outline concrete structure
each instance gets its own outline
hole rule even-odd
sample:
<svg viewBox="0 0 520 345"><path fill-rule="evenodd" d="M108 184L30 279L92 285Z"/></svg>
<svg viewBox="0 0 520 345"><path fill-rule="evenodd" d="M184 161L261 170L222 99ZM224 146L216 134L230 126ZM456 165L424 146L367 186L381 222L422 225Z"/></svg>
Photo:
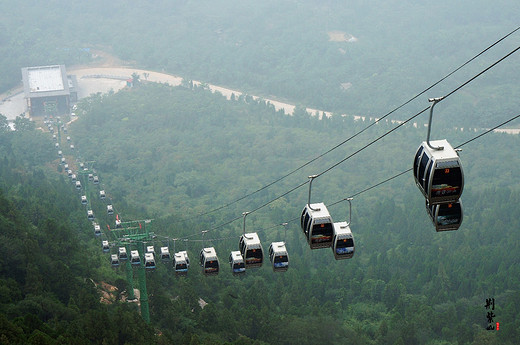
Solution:
<svg viewBox="0 0 520 345"><path fill-rule="evenodd" d="M48 66L28 67L22 68L22 75L24 90L24 97L26 101L28 111L30 116L52 116L68 114L70 111L70 104L77 101L77 80L75 76L67 76L64 64Z"/></svg>

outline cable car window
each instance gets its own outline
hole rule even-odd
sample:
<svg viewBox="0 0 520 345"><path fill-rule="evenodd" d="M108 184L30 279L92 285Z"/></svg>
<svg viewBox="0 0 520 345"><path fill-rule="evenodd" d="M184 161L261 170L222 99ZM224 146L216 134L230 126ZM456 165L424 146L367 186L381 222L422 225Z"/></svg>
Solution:
<svg viewBox="0 0 520 345"><path fill-rule="evenodd" d="M461 190L462 182L462 172L460 167L455 167L447 168L441 167L443 168L436 168L432 179L431 196L434 197L451 196L460 194Z"/></svg>
<svg viewBox="0 0 520 345"><path fill-rule="evenodd" d="M339 248L354 247L354 242L352 238L345 238L347 239L343 239L339 241L338 240L336 247Z"/></svg>
<svg viewBox="0 0 520 345"><path fill-rule="evenodd" d="M433 160L430 160L428 165L426 169L426 175L423 182L423 187L424 191L427 191L430 177L431 169L432 163L433 165Z"/></svg>
<svg viewBox="0 0 520 345"><path fill-rule="evenodd" d="M333 232L333 228L331 223L324 223L322 224L316 224L313 226L312 233L311 242L314 243L328 242L332 240Z"/></svg>
<svg viewBox="0 0 520 345"><path fill-rule="evenodd" d="M279 256L275 256L274 261L275 265L277 263L283 263L288 262L288 260L287 256L283 255L277 255Z"/></svg>
<svg viewBox="0 0 520 345"><path fill-rule="evenodd" d="M177 270L183 270L187 269L187 264L185 263L181 263L183 264L177 264L175 268Z"/></svg>
<svg viewBox="0 0 520 345"><path fill-rule="evenodd" d="M419 160L423 151L423 146L421 146L418 150L416 155L415 157L413 169L414 176L416 179L418 178L417 173L417 171Z"/></svg>
<svg viewBox="0 0 520 345"><path fill-rule="evenodd" d="M462 213L461 212L461 208L460 203L450 203L448 204L443 204L439 205L439 210L437 216L437 224L441 226L456 224L460 223Z"/></svg>
<svg viewBox="0 0 520 345"><path fill-rule="evenodd" d="M246 257L245 255L247 262L252 261L247 259L255 258L253 259L258 259L262 260L263 256L262 250L258 249L253 249L246 251Z"/></svg>
<svg viewBox="0 0 520 345"><path fill-rule="evenodd" d="M240 269L245 268L245 265L242 261L241 263L237 263L233 264L233 269Z"/></svg>
<svg viewBox="0 0 520 345"><path fill-rule="evenodd" d="M206 261L205 267L207 270L210 269L215 270L219 268L218 262L215 260L211 260L213 261Z"/></svg>
<svg viewBox="0 0 520 345"><path fill-rule="evenodd" d="M423 182L422 181L421 179L425 176L424 175L429 158L427 154L423 154L422 158L421 159L419 167L418 178L419 182Z"/></svg>

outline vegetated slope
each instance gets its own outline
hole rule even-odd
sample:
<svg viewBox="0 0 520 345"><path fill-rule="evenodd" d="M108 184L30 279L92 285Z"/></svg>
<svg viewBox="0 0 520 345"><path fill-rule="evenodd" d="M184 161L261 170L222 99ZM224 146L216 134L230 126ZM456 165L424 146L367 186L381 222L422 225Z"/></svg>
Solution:
<svg viewBox="0 0 520 345"><path fill-rule="evenodd" d="M125 304L100 305L98 292L94 287L94 281L115 278L101 264L101 251L91 235L91 226L87 221L75 191L62 179L57 179L53 171L57 165L49 135L32 129L0 133L0 332L0 344L148 344L159 343L159 338L154 335L154 330L143 322L133 306Z"/></svg>
<svg viewBox="0 0 520 345"><path fill-rule="evenodd" d="M298 111L294 117L287 117L247 97L231 102L200 88L193 89L150 84L114 94L87 99L80 104L81 119L70 127L84 160L95 159L98 173L123 216L130 219L156 214L155 233L173 238L191 236L188 243L176 242L176 250L187 248L194 263L186 279L176 278L168 267L161 267L148 279L153 322L180 340L185 333L222 340L236 340L239 334L270 343L342 343L346 337L360 344L416 343L439 344L443 343L478 344L484 341L514 342L518 335L520 301L518 287L518 222L519 180L512 172L520 163L509 149L518 145L518 136L490 134L465 146L462 155L467 185L463 197L465 216L463 226L456 232L436 233L426 214L423 199L409 174L354 198L352 230L356 241L356 254L352 260L335 262L329 249L310 251L296 221L289 224L286 236L279 223L297 218L307 199L306 186L247 217L246 231L258 231L266 249L270 241L286 239L290 257L290 270L283 274L273 274L266 263L262 269L249 271L243 279L232 277L225 263L229 250L236 250L242 224L240 220L209 232L202 243L200 232L225 222L272 199L305 180L307 175L322 171L391 128L384 123L280 183L241 202L204 217L197 214L223 205L261 187L319 154L367 125L344 117L323 121L306 117ZM415 150L425 135L424 131L407 126L315 180L312 201L323 201L328 205L407 169L411 164ZM198 253L203 245L214 245L222 261L223 272L217 277L204 278L197 268ZM433 137L442 132L455 147L479 134L451 130L438 123ZM485 299L493 297L497 301L494 313L500 325L500 332L487 332ZM334 219L339 222L347 217L346 204L329 208ZM198 297L210 303L203 309L199 308Z"/></svg>

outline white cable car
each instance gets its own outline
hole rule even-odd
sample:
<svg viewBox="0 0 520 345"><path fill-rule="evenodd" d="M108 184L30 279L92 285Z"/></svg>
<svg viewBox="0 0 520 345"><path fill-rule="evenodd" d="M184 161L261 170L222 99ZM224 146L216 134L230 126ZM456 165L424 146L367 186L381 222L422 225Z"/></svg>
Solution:
<svg viewBox="0 0 520 345"><path fill-rule="evenodd" d="M94 219L95 218L92 210L88 210L87 212L87 216L88 220L89 220L93 221Z"/></svg>
<svg viewBox="0 0 520 345"><path fill-rule="evenodd" d="M80 163L80 169L84 169L85 166L84 163Z"/></svg>
<svg viewBox="0 0 520 345"><path fill-rule="evenodd" d="M112 215L114 214L113 207L110 203L108 206L107 204L107 213L108 215Z"/></svg>
<svg viewBox="0 0 520 345"><path fill-rule="evenodd" d="M128 260L128 257L127 252L125 247L120 247L119 246L118 251L119 260L124 261L124 260Z"/></svg>
<svg viewBox="0 0 520 345"><path fill-rule="evenodd" d="M111 257L111 263L112 267L118 267L120 263L119 264L119 259L117 254L112 254Z"/></svg>
<svg viewBox="0 0 520 345"><path fill-rule="evenodd" d="M187 251L180 251L179 253L183 255L184 255L184 257L189 268L190 265L190 262Z"/></svg>
<svg viewBox="0 0 520 345"><path fill-rule="evenodd" d="M242 255L239 251L231 251L229 258L229 262L231 269L233 275L240 275L246 273L246 270L244 261Z"/></svg>
<svg viewBox="0 0 520 345"><path fill-rule="evenodd" d="M246 233L241 236L239 242L239 248L243 258L244 258L245 268L257 268L262 266L263 260L263 249L257 233Z"/></svg>
<svg viewBox="0 0 520 345"><path fill-rule="evenodd" d="M93 183L95 184L99 184L99 180L98 176L94 176L93 179Z"/></svg>
<svg viewBox="0 0 520 345"><path fill-rule="evenodd" d="M118 228L122 228L121 220L117 219L116 219L115 223L115 227Z"/></svg>
<svg viewBox="0 0 520 345"><path fill-rule="evenodd" d="M154 254L150 252L146 253L145 254L145 269L149 270L153 270L156 268L155 257L154 259Z"/></svg>
<svg viewBox="0 0 520 345"><path fill-rule="evenodd" d="M81 203L84 205L88 204L87 203L87 199L86 195L82 195L81 198Z"/></svg>
<svg viewBox="0 0 520 345"><path fill-rule="evenodd" d="M132 250L130 254L130 261L132 265L140 265L141 262L139 254L137 250Z"/></svg>
<svg viewBox="0 0 520 345"><path fill-rule="evenodd" d="M101 230L100 225L96 223L95 225L94 223L94 232L96 236L100 236L101 234Z"/></svg>
<svg viewBox="0 0 520 345"><path fill-rule="evenodd" d="M67 172L69 170L69 166L70 165L66 164L65 163L64 168Z"/></svg>
<svg viewBox="0 0 520 345"><path fill-rule="evenodd" d="M427 140L420 145L415 155L413 171L416 184L426 199L429 205L451 202L456 202L460 197L463 191L464 183L464 179L461 161L455 149L449 144L447 140L439 140L430 142L430 136L433 108L438 101L442 100L442 98L433 98L428 100L433 103L430 107L430 113Z"/></svg>
<svg viewBox="0 0 520 345"><path fill-rule="evenodd" d="M63 154L61 150L58 151L58 156L61 157L62 157Z"/></svg>
<svg viewBox="0 0 520 345"><path fill-rule="evenodd" d="M161 247L160 250L160 257L162 261L169 261L171 258L170 254L169 249L168 247Z"/></svg>
<svg viewBox="0 0 520 345"><path fill-rule="evenodd" d="M60 161L60 163L64 165L65 163L66 165L66 161L64 157L62 157Z"/></svg>
<svg viewBox="0 0 520 345"><path fill-rule="evenodd" d="M203 269L203 273L206 275L217 275L219 272L219 260L215 251L214 247L209 247L207 248L203 248L200 253L200 264Z"/></svg>
<svg viewBox="0 0 520 345"><path fill-rule="evenodd" d="M67 136L66 139L69 143L71 140L70 136Z"/></svg>
<svg viewBox="0 0 520 345"><path fill-rule="evenodd" d="M71 181L75 183L77 180L77 178L75 174L72 174L71 177Z"/></svg>
<svg viewBox="0 0 520 345"><path fill-rule="evenodd" d="M68 177L71 178L73 174L72 171L73 170L68 169L67 172Z"/></svg>
<svg viewBox="0 0 520 345"><path fill-rule="evenodd" d="M353 257L355 249L354 239L350 228L351 218L351 202L352 198L345 199L349 202L350 207L349 222L339 222L333 224L334 230L333 244L332 249L334 256L336 260L349 259Z"/></svg>
<svg viewBox="0 0 520 345"><path fill-rule="evenodd" d="M463 217L463 212L461 198L457 202L453 203L445 203L430 205L426 202L426 208L431 219L435 227L437 232L444 231L448 231L457 230L462 223Z"/></svg>
<svg viewBox="0 0 520 345"><path fill-rule="evenodd" d="M186 275L188 271L189 265L189 264L186 260L186 256L181 252L179 252L174 254L174 263L173 263L176 275Z"/></svg>
<svg viewBox="0 0 520 345"><path fill-rule="evenodd" d="M285 242L272 242L268 250L269 254L269 258L273 267L273 271L278 272L284 272L288 270L289 264L289 258L288 253L286 249Z"/></svg>
<svg viewBox="0 0 520 345"><path fill-rule="evenodd" d="M55 148L59 148L59 143L55 143ZM55 135L54 134L54 136L55 136Z"/></svg>
<svg viewBox="0 0 520 345"><path fill-rule="evenodd" d="M327 208L324 203L317 203L313 204L307 204L302 211L301 220L301 226L311 249L327 248L332 246L333 232L333 221Z"/></svg>
<svg viewBox="0 0 520 345"><path fill-rule="evenodd" d="M72 144L70 144L70 149L73 150L75 149L75 146Z"/></svg>
<svg viewBox="0 0 520 345"><path fill-rule="evenodd" d="M147 246L146 248L146 252L149 253L153 253L155 256L155 250L153 245L151 246Z"/></svg>
<svg viewBox="0 0 520 345"><path fill-rule="evenodd" d="M57 137L54 133L53 136L53 140L55 140L56 142L57 138Z"/></svg>
<svg viewBox="0 0 520 345"><path fill-rule="evenodd" d="M88 180L91 181L93 180L93 175L94 174L90 173L88 175Z"/></svg>
<svg viewBox="0 0 520 345"><path fill-rule="evenodd" d="M105 240L103 241L102 242L102 248L104 253L108 253L110 251L109 242Z"/></svg>
<svg viewBox="0 0 520 345"><path fill-rule="evenodd" d="M99 193L100 199L104 200L106 198L106 194L104 190L100 190Z"/></svg>
<svg viewBox="0 0 520 345"><path fill-rule="evenodd" d="M81 182L76 180L75 185L76 189L79 190L81 189Z"/></svg>

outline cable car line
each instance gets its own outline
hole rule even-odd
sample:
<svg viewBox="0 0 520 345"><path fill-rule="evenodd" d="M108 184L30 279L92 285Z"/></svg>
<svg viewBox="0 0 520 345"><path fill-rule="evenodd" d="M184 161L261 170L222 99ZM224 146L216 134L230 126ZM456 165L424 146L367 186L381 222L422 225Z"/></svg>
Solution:
<svg viewBox="0 0 520 345"><path fill-rule="evenodd" d="M290 176L319 159L350 141L387 117L411 102L442 82L473 61L517 31L520 30L520 26L519 26L493 43L452 71L416 95L379 118L363 129L336 145L319 155L315 157L286 174L258 189L223 205L208 211L200 213L194 217L201 217L210 214L228 207L249 197L259 192L264 190ZM453 90L448 96L457 91L459 90ZM516 50L508 54L510 55L516 51ZM478 78L477 74L474 78ZM501 60L496 63L497 65ZM466 83L472 82L471 80ZM507 58L507 56L501 59ZM495 65L488 67L490 68Z"/></svg>

